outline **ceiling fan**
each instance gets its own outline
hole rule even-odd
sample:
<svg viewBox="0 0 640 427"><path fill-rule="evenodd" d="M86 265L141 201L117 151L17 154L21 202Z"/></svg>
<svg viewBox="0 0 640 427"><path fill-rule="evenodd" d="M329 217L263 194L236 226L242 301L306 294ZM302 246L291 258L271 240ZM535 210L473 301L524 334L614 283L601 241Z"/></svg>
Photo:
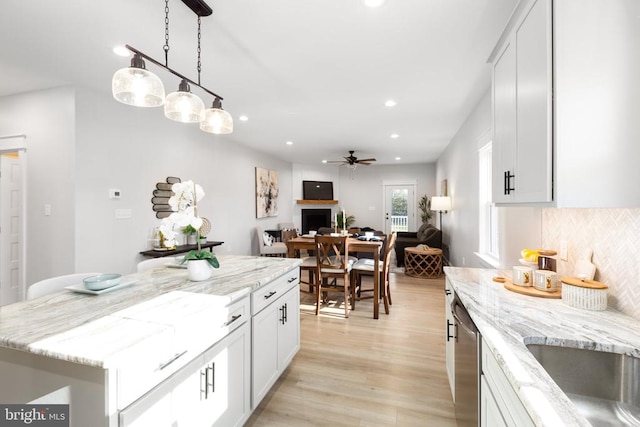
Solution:
<svg viewBox="0 0 640 427"><path fill-rule="evenodd" d="M353 155L354 151L350 149L349 156L344 157L345 160L331 161L326 162L328 163L338 163L350 166L363 165L369 165L377 160L375 158L359 159Z"/></svg>

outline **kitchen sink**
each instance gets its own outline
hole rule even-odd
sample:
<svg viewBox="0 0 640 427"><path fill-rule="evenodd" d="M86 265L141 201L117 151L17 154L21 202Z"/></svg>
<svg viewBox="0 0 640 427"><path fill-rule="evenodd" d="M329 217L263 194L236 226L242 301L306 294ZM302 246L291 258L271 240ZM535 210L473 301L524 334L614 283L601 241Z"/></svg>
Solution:
<svg viewBox="0 0 640 427"><path fill-rule="evenodd" d="M607 426L640 426L640 359L620 354L583 349L547 345L529 344L527 348L561 389L576 406L578 410L594 427Z"/></svg>

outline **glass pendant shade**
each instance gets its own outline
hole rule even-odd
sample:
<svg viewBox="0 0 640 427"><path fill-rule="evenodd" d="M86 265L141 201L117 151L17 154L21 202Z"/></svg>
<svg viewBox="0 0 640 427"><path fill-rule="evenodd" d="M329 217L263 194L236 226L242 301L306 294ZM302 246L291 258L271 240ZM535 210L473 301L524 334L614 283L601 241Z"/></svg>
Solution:
<svg viewBox="0 0 640 427"><path fill-rule="evenodd" d="M164 105L165 116L169 119L185 123L196 123L202 121L205 109L203 101L197 96L191 93L189 85L186 80L181 80L178 91L170 94L166 97Z"/></svg>
<svg viewBox="0 0 640 427"><path fill-rule="evenodd" d="M200 123L200 129L203 131L215 134L229 134L233 132L233 119L230 114L222 109L221 100L217 97L213 102L212 108L205 110L204 118Z"/></svg>
<svg viewBox="0 0 640 427"><path fill-rule="evenodd" d="M145 69L145 63L139 55L135 54L131 61L131 67L118 70L114 75L112 79L112 93L115 99L125 104L134 106L145 107L155 107L160 106L164 103L165 95L165 91L162 81L154 74Z"/></svg>

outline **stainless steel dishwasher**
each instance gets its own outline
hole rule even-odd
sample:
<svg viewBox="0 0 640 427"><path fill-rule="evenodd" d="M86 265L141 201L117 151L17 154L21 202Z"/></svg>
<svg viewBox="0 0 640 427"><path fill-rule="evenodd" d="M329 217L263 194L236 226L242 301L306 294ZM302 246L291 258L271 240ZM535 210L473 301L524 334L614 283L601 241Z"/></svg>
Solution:
<svg viewBox="0 0 640 427"><path fill-rule="evenodd" d="M456 395L455 404L457 427L478 427L479 409L478 403L479 399L479 381L478 342L478 330L458 296L454 294L452 305L452 311L455 322L456 337L455 344L455 391Z"/></svg>

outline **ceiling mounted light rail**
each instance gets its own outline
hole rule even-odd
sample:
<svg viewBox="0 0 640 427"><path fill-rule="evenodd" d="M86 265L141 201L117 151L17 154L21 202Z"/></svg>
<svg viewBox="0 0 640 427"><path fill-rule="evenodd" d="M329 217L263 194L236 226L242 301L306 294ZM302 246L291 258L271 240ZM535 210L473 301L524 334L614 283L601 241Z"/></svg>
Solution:
<svg viewBox="0 0 640 427"><path fill-rule="evenodd" d="M112 81L112 92L115 99L124 104L141 107L156 107L164 105L165 115L169 119L187 123L200 123L200 130L216 134L227 134L233 132L233 120L230 114L222 109L222 97L214 92L201 85L200 81L201 67L201 17L212 15L212 9L202 0L182 0L197 16L198 29L197 34L197 70L198 78L197 83L168 66L169 38L169 0L165 0L165 43L163 47L165 54L165 64L128 45L124 45L126 49L133 53L130 67L119 70L114 74ZM154 74L146 69L145 60L169 72L180 79L178 90L165 97L165 90L162 81ZM214 98L211 109L205 110L203 101L196 95L191 92L191 86L199 88Z"/></svg>

